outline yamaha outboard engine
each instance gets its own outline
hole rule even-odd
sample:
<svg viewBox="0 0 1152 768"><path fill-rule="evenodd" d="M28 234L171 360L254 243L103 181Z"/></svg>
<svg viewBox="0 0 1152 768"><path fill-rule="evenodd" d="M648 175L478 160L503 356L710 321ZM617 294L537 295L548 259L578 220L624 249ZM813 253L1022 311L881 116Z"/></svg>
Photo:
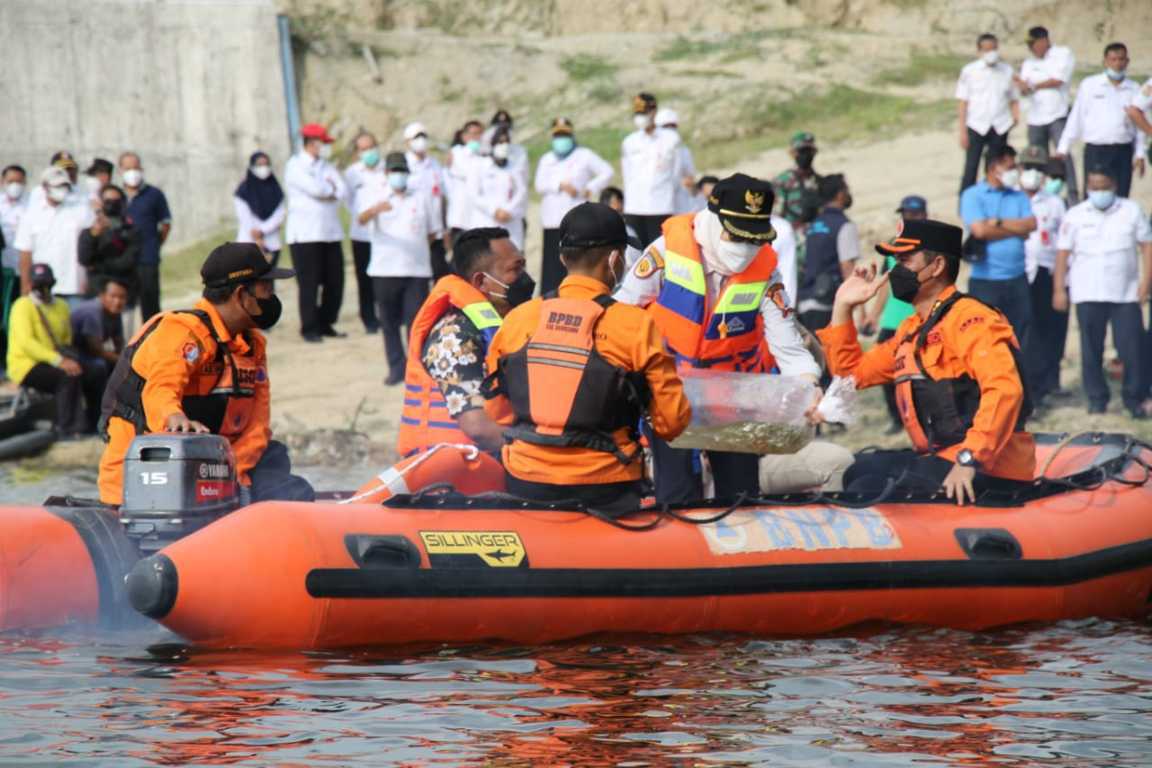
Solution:
<svg viewBox="0 0 1152 768"><path fill-rule="evenodd" d="M124 463L124 502L120 510L120 520L127 534L138 546L145 556L205 526L240 506L240 492L236 477L234 456L229 441L218 435L159 433L140 436L133 440Z"/></svg>

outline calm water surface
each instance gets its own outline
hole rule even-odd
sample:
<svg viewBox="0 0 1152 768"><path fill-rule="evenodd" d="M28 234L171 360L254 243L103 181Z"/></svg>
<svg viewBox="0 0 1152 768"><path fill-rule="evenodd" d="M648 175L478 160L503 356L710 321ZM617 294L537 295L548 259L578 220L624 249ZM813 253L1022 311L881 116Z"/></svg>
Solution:
<svg viewBox="0 0 1152 768"><path fill-rule="evenodd" d="M90 636L0 637L0 763L24 766L112 766L649 765L1033 765L1152 766L1152 629L1148 625L1089 621L980 634L918 629L886 629L854 636L804 640L755 640L733 637L600 639L539 647L445 647L276 656L191 651L160 630Z"/></svg>

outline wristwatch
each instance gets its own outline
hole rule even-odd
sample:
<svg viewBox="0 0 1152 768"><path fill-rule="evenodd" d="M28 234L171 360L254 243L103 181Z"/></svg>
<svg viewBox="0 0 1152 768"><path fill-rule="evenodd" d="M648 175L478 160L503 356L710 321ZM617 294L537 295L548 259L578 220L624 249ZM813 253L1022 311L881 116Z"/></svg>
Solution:
<svg viewBox="0 0 1152 768"><path fill-rule="evenodd" d="M979 468L979 463L975 458L972 452L968 449L963 449L957 454L956 463L962 467Z"/></svg>

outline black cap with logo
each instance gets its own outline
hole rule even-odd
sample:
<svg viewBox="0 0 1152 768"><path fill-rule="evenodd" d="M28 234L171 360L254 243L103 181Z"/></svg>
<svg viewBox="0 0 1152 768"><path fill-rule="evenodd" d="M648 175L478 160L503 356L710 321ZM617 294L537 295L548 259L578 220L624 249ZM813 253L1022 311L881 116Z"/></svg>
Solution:
<svg viewBox="0 0 1152 768"><path fill-rule="evenodd" d="M561 248L592 248L606 246L625 246L628 241L627 228L621 215L608 205L594 202L585 202L571 209L562 219L559 229Z"/></svg>
<svg viewBox="0 0 1152 768"><path fill-rule="evenodd" d="M292 278L296 273L291 269L275 268L268 262L260 248L253 243L241 243L229 242L216 247L208 256L201 269L201 276L205 287L214 288L240 284L257 280L270 280Z"/></svg>
<svg viewBox="0 0 1152 768"><path fill-rule="evenodd" d="M409 167L405 153L401 152L391 152L387 154L385 161L385 170L390 172L392 171L409 172Z"/></svg>
<svg viewBox="0 0 1152 768"><path fill-rule="evenodd" d="M875 247L876 251L883 255L895 255L927 250L943 254L951 258L960 259L962 254L963 231L960 227L940 221L928 219L917 220L913 219L903 219L896 235L890 242L879 243Z"/></svg>
<svg viewBox="0 0 1152 768"><path fill-rule="evenodd" d="M724 229L731 235L744 241L770 243L777 237L771 221L771 213L775 197L773 187L769 182L738 173L716 182L708 199L707 206L709 211L718 215Z"/></svg>

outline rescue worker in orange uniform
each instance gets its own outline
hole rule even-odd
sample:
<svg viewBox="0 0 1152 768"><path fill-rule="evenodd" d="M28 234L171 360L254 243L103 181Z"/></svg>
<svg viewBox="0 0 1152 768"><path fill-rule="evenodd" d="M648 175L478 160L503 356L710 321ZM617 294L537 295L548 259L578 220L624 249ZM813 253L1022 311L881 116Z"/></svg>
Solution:
<svg viewBox="0 0 1152 768"><path fill-rule="evenodd" d="M689 424L690 406L652 316L640 308L614 301L610 294L624 272L628 237L623 217L606 205L588 202L569 210L560 224L560 257L568 272L555 294L535 299L507 314L489 349L487 361L495 385L489 405L493 415L508 407L513 413L503 454L509 493L539 501L571 500L615 514L639 507L642 492L642 454L636 430L644 417L654 434L672 440Z"/></svg>
<svg viewBox="0 0 1152 768"><path fill-rule="evenodd" d="M614 298L649 309L679 367L755 373L777 372L818 381L821 371L796 324L771 242L776 238L770 218L775 196L770 183L738 173L715 184L704 211L670 217L663 224L663 236L651 244L631 269ZM657 502L684 503L703 498L703 486L697 451L673 448L658 437L652 440ZM760 495L760 457L755 454L707 451L718 496L730 498L742 493Z"/></svg>
<svg viewBox="0 0 1152 768"><path fill-rule="evenodd" d="M1035 468L1035 444L1024 426L1031 410L1020 363L1019 344L1009 323L999 311L957 291L955 286L961 259L962 229L939 221L905 219L895 240L875 246L878 253L896 258L897 266L879 278L874 266L859 269L837 290L831 324L819 332L833 374L854 377L858 389L895 382L898 409L915 449L860 454L844 476L845 490L867 493L880 492L891 485L920 494L941 490L960 505L987 489L1011 489L1032 481ZM901 322L892 338L863 352L857 338L852 309L869 301L887 281L893 297L913 304L917 312Z"/></svg>
<svg viewBox="0 0 1152 768"><path fill-rule="evenodd" d="M525 259L504 228L478 228L465 231L456 238L452 254L453 274L440 278L414 318L410 334L405 379L406 390L396 450L405 458L440 443L473 444L488 452L498 453L503 444L502 427L486 413L481 387L485 376L485 358L491 341L511 308L531 299L536 284L525 270Z"/></svg>
<svg viewBox="0 0 1152 768"><path fill-rule="evenodd" d="M124 350L104 392L100 430L107 443L100 462L98 482L101 502L111 505L123 504L123 462L132 441L139 434L164 432L220 434L232 444L242 499L246 501L279 500L314 500L313 488L303 479L292 474L286 446L270 439L270 396L265 337L258 331L270 329L279 319L282 307L273 290L273 280L294 277L293 270L273 268L255 244L226 243L213 250L202 266L203 296L193 309L162 313L145 324Z"/></svg>

